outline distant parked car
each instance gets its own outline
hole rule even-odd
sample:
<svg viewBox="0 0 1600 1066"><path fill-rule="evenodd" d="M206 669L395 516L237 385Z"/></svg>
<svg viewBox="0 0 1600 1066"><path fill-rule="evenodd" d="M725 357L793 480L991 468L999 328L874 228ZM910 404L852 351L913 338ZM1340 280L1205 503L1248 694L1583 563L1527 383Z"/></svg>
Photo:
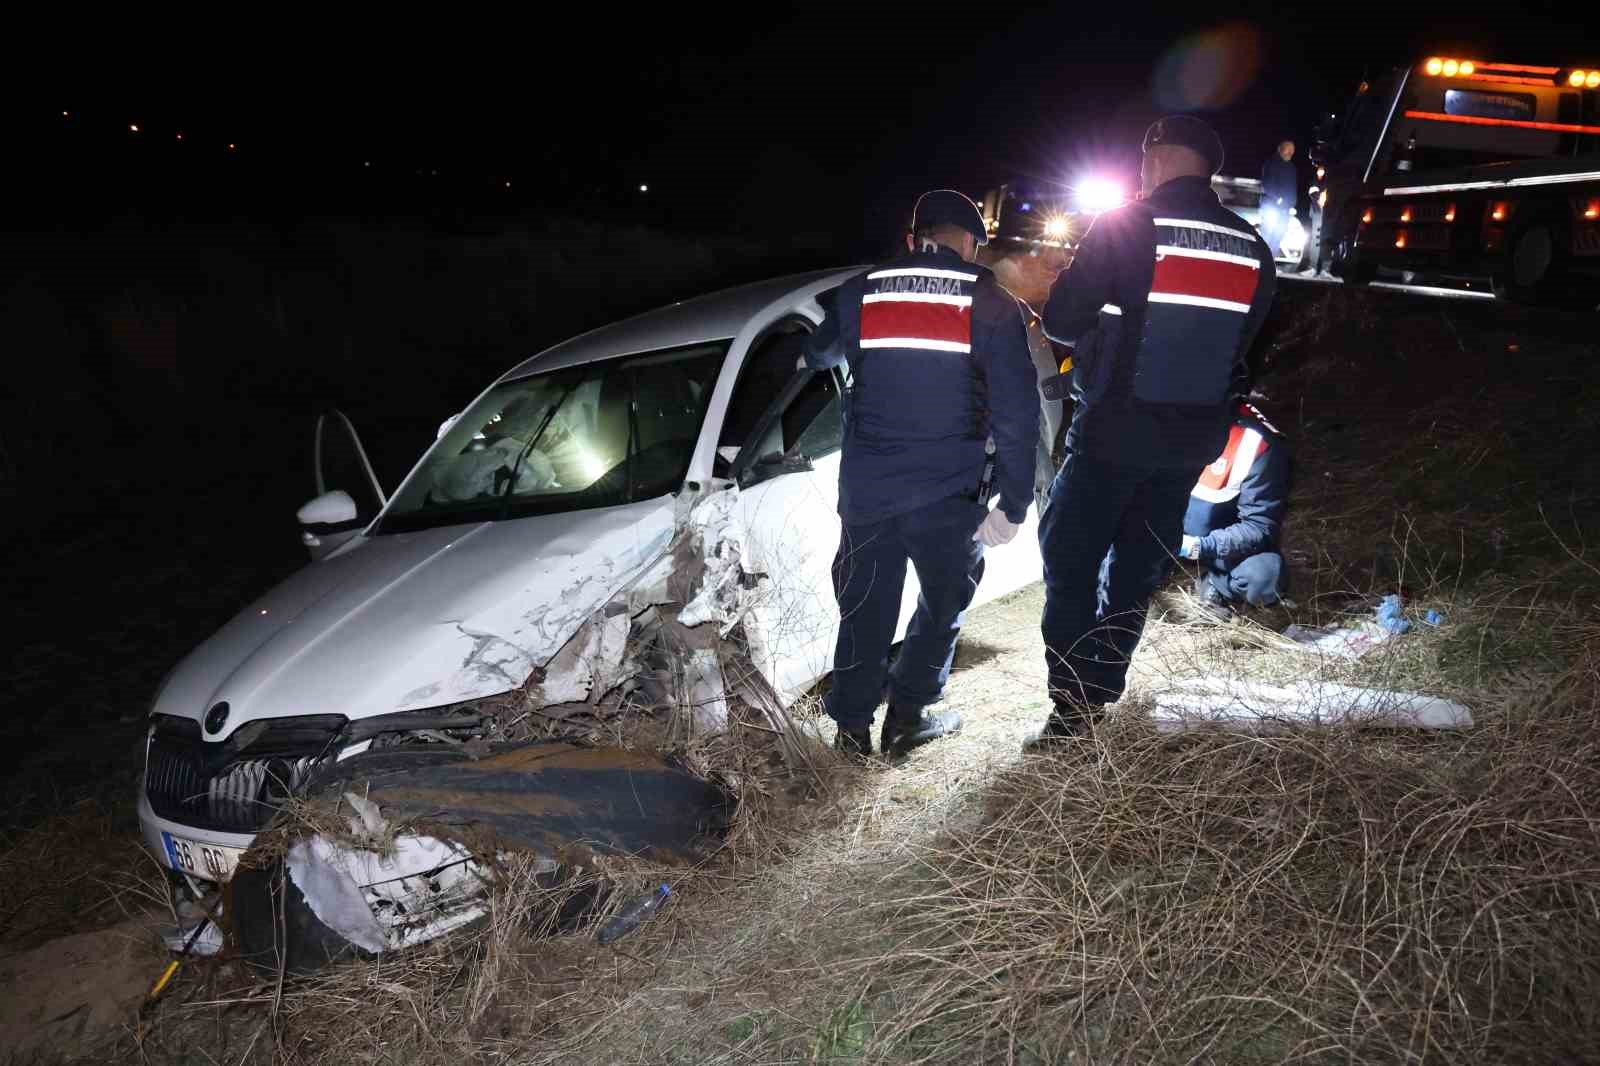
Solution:
<svg viewBox="0 0 1600 1066"><path fill-rule="evenodd" d="M517 364L450 420L392 496L386 496L362 458L367 486L328 486L299 512L312 563L247 607L176 666L154 698L138 809L146 844L192 892L204 893L231 876L243 851L290 797L396 750L420 754L512 737L502 698L514 693L525 710L581 704L630 685L647 659L639 650L668 611L676 624L725 640L735 629L754 674L723 677L716 655L669 655L664 665L707 708L759 683L770 698L788 704L828 672L839 624L830 575L841 524L836 512L845 376L796 368L802 340L823 318L816 297L855 273L835 270L779 279L689 300L584 334ZM1034 511L1014 542L990 552L979 603L1040 578ZM914 579L905 590L902 631L918 594ZM376 512L361 513L355 498L371 492ZM330 458L318 427L319 462Z"/></svg>

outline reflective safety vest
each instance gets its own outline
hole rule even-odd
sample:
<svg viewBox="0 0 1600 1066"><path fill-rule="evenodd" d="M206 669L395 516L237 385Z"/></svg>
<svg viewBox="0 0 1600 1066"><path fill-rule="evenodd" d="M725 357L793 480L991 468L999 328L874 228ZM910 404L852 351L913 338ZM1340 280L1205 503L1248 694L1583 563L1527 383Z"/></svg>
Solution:
<svg viewBox="0 0 1600 1066"><path fill-rule="evenodd" d="M1202 472L1191 494L1193 498L1212 504L1226 503L1236 500L1240 492L1240 487L1254 465L1258 456L1264 453L1269 446L1257 430L1235 423L1230 429L1228 441L1221 455Z"/></svg>

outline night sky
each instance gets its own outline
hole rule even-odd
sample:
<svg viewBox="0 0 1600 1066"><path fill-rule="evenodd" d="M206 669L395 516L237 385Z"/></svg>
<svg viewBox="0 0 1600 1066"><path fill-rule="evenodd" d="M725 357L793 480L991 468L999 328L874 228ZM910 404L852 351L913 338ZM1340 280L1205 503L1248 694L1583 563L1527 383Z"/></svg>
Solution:
<svg viewBox="0 0 1600 1066"><path fill-rule="evenodd" d="M792 230L876 241L899 226L906 202L925 187L953 184L971 193L1014 176L1066 181L1090 169L1133 176L1141 128L1162 111L1193 110L1215 123L1229 152L1228 172L1254 175L1278 138L1306 139L1319 112L1338 109L1364 71L1439 53L1515 62L1600 62L1599 29L1580 4L1501 6L1491 13L1448 14L1417 5L1241 4L1160 8L1137 5L953 5L859 4L543 8L510 22L468 13L333 28L294 18L202 36L135 26L62 55L27 55L10 106L25 104L10 180L26 187L7 201L14 224L122 208L340 214L459 204L483 212L552 208L619 216L679 229L771 234Z"/></svg>

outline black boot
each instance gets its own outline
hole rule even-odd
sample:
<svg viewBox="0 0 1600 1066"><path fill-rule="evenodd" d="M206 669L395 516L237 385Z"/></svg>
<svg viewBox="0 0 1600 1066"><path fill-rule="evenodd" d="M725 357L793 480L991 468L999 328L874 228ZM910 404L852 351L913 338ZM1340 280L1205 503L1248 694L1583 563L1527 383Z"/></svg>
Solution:
<svg viewBox="0 0 1600 1066"><path fill-rule="evenodd" d="M845 754L860 757L870 757L872 753L870 722L866 726L856 729L847 729L842 726L838 729L834 745L835 750Z"/></svg>
<svg viewBox="0 0 1600 1066"><path fill-rule="evenodd" d="M935 714L925 708L907 709L898 708L891 704L887 711L880 737L880 753L887 758L900 758L916 748L944 736L959 732L962 724L959 714L953 711Z"/></svg>
<svg viewBox="0 0 1600 1066"><path fill-rule="evenodd" d="M1083 706L1057 701L1042 730L1024 742L1022 749L1025 754L1036 754L1062 750L1089 736L1092 726L1102 716L1102 709L1099 705Z"/></svg>

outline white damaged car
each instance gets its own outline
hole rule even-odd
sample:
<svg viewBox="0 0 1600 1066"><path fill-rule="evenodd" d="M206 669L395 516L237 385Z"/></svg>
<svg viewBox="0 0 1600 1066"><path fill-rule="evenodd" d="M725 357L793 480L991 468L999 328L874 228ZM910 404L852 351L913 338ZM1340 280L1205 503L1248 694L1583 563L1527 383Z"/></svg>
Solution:
<svg viewBox="0 0 1600 1066"><path fill-rule="evenodd" d="M232 876L240 856L288 798L334 766L400 752L424 753L516 736L507 707L556 720L627 691L692 705L697 727L715 731L734 696L787 706L828 672L839 622L829 573L840 530L836 508L844 377L797 369L801 340L823 317L816 298L855 272L832 270L750 285L672 305L574 338L519 363L449 421L391 497L375 486L377 513L360 516L352 495L334 487L300 509L303 537L314 561L242 611L175 667L154 697L138 811L147 847L199 898ZM1034 510L1016 540L991 552L977 600L992 599L1040 578ZM653 660L637 652L651 627L713 639L684 639ZM730 672L715 643L737 632L748 669ZM425 938L453 921L392 926L393 943ZM397 913L394 890L363 883L369 902ZM918 591L909 580L900 625L908 619Z"/></svg>

